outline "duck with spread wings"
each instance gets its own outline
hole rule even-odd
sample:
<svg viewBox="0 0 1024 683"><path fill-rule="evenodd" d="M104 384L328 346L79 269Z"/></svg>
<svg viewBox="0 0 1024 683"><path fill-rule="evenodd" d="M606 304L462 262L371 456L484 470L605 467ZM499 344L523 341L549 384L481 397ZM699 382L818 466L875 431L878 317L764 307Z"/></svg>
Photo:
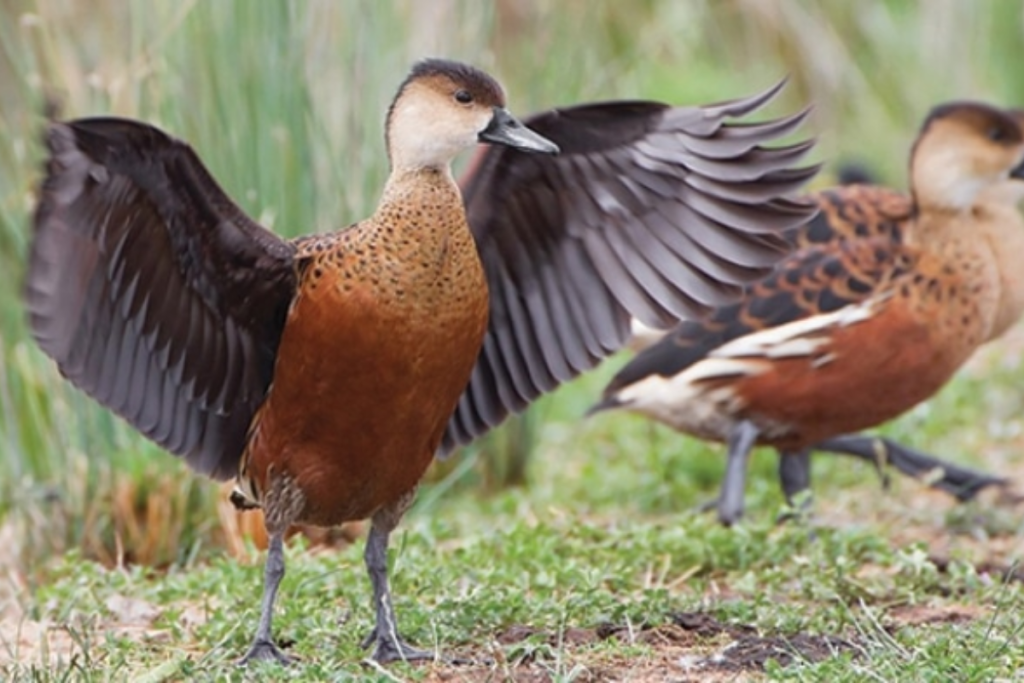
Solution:
<svg viewBox="0 0 1024 683"><path fill-rule="evenodd" d="M291 660L271 640L271 615L284 567L282 536L292 522L330 525L370 517L365 559L374 594L375 626L366 641L379 661L433 657L408 645L398 634L387 579L387 543L432 458L480 435L545 392L595 365L624 344L632 315L653 323L682 319L737 297L743 284L769 271L781 253L779 233L810 218L814 207L788 198L816 169L797 165L811 143L767 146L800 126L804 114L753 124L729 122L760 107L779 90L716 105L682 108L647 102L606 103L545 112L520 123L507 112L500 85L477 69L450 61L429 60L416 64L389 108L385 129L391 171L375 214L344 230L285 241L255 223L226 196L189 146L144 123L118 119L87 119L50 123L46 136L49 158L35 216L25 292L32 335L70 381L196 470L217 479L237 478L239 504L262 507L270 538L259 626L246 659ZM481 141L491 143L460 190L449 170L453 157Z"/></svg>

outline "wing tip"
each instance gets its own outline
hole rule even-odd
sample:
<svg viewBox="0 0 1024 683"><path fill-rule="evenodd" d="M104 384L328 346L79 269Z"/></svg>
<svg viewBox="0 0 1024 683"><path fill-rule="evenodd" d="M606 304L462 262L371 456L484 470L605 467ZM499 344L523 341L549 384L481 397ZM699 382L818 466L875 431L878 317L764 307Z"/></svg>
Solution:
<svg viewBox="0 0 1024 683"><path fill-rule="evenodd" d="M765 89L748 96L726 100L702 106L706 116L718 118L741 118L763 107L773 100L784 88L790 80L791 76L787 74Z"/></svg>

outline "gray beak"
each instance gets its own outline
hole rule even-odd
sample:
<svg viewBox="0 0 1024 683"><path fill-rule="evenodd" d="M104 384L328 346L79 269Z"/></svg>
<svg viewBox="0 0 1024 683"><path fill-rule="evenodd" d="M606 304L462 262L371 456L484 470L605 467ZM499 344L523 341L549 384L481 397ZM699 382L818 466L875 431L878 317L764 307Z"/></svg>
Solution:
<svg viewBox="0 0 1024 683"><path fill-rule="evenodd" d="M1024 162L1023 162L1011 170L1010 174L1010 178L1019 179L1024 179Z"/></svg>
<svg viewBox="0 0 1024 683"><path fill-rule="evenodd" d="M559 147L549 140L532 131L511 115L506 109L499 107L494 107L494 115L487 127L479 133L478 139L482 142L486 142L505 145L524 151L551 154L559 154Z"/></svg>

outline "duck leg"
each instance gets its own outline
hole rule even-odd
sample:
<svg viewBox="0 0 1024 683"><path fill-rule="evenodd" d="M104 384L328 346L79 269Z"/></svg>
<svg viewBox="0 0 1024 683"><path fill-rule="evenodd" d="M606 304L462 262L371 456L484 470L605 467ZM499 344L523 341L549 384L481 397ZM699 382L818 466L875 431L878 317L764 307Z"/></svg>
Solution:
<svg viewBox="0 0 1024 683"><path fill-rule="evenodd" d="M272 640L271 627L273 608L280 583L284 575L285 565L283 546L283 529L275 529L269 536L268 551L265 566L265 577L259 624L253 642L245 656L237 663L242 666L252 661L277 661L285 666L297 661L279 650Z"/></svg>
<svg viewBox="0 0 1024 683"><path fill-rule="evenodd" d="M797 451L779 451L779 474L781 487L788 504L793 509L780 515L778 521L780 522L800 516L808 511L811 505L811 499L809 495L805 496L796 510L794 503L795 498L801 493L810 489L811 462L809 448Z"/></svg>
<svg viewBox="0 0 1024 683"><path fill-rule="evenodd" d="M873 465L881 481L883 490L888 490L891 485L891 479L886 467L890 462L890 455L891 451L889 444L898 445L882 437L872 437L859 434L853 434L834 437L815 444L811 449L842 455L848 455L866 460Z"/></svg>
<svg viewBox="0 0 1024 683"><path fill-rule="evenodd" d="M915 450L883 437L874 437L858 434L850 434L824 440L815 445L814 449L857 457L874 463L880 472L886 463L890 464L899 471L912 477L925 480L932 487L949 493L962 502L970 500L985 488L995 485L1001 486L1006 485L1007 479L957 465L920 451ZM883 485L888 485L888 478L883 474Z"/></svg>
<svg viewBox="0 0 1024 683"><path fill-rule="evenodd" d="M364 558L372 586L376 617L375 626L362 643L362 647L375 646L371 658L382 663L398 660L409 661L435 659L434 653L409 646L399 635L388 582L387 560L389 537L413 499L413 491L399 500L378 510L373 516L365 547Z"/></svg>
<svg viewBox="0 0 1024 683"><path fill-rule="evenodd" d="M751 422L745 420L738 422L729 437L726 470L720 495L718 501L718 516L721 523L729 527L743 516L744 506L746 471L751 451L759 434L757 427Z"/></svg>

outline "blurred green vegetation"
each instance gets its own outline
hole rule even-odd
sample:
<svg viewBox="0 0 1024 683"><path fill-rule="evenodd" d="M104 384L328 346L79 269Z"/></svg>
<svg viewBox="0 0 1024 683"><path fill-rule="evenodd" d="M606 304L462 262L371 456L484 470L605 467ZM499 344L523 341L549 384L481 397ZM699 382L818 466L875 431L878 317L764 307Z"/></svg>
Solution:
<svg viewBox="0 0 1024 683"><path fill-rule="evenodd" d="M1024 7L1018 0L871 0L823 3L810 0L494 0L252 2L245 0L0 0L0 270L0 594L0 637L6 608L14 602L31 618L63 623L85 658L65 669L11 669L33 680L133 680L150 666L172 664L169 676L230 678L230 661L249 636L259 578L260 568L209 558L222 535L214 508L218 490L67 385L27 337L19 293L41 150L38 144L46 102L58 103L62 117L111 114L148 119L192 143L218 179L249 213L285 236L337 228L370 212L386 174L381 119L394 89L417 57L440 55L473 62L500 77L517 114L589 100L640 98L695 104L750 94L787 75L791 82L769 114L815 107L805 134L818 136L817 160L862 160L885 181L902 188L909 144L929 108L942 101L972 97L1020 107L1024 97L1017 57L1024 33ZM772 457L755 457L749 486L751 523L729 531L687 511L715 491L723 469L722 451L627 415L579 419L619 360L542 400L526 419L434 471L397 544L395 586L404 626L425 645L489 642L500 628L523 622L561 633L568 623L637 622L679 607L697 608L724 589L718 615L770 629L857 629L871 643L871 660L799 669L788 680L986 680L1020 670L1019 639L1020 591L994 584L966 559L942 574L923 556L925 546L968 555L969 543L1019 556L1021 521L1001 508L943 508L911 482L904 497L881 498L871 467L824 458L815 461L815 491L840 528L811 545L801 529L774 529L770 522L780 505ZM1016 332L975 362L938 397L883 430L891 436L979 467L1020 473L1024 438L1023 347ZM368 591L356 549L310 558L292 551L279 627L311 661L308 680L336 679L342 666L358 657L358 628L338 629L335 604L356 610L357 627L369 625ZM123 594L165 605L158 623L177 642L194 637L213 654L197 658L105 631L110 597ZM992 607L992 620L889 635L877 619L887 607L958 599ZM577 678L558 647L529 642L555 681ZM145 567L106 573L81 558L171 567L156 583ZM642 658L643 651L631 644L598 646L597 657ZM206 618L194 631L180 615L201 600ZM526 483L526 490L495 491L510 482ZM337 649L318 649L325 636Z"/></svg>
<svg viewBox="0 0 1024 683"><path fill-rule="evenodd" d="M184 467L65 384L27 337L19 297L45 102L57 103L62 116L113 114L148 119L192 143L217 178L250 214L285 236L340 227L370 212L386 173L381 124L387 102L413 60L432 54L467 60L499 75L518 114L587 100L641 98L692 104L742 96L788 75L792 82L770 111L776 113L815 106L807 133L819 137L818 159L862 159L893 185L902 186L906 154L918 124L932 105L948 99L979 98L1020 106L1024 90L1016 60L1022 36L1022 3L1000 0L984 3L894 0L854 2L743 0L593 2L588 0L332 2L0 0L0 267L6 275L0 285L0 522L17 530L20 568L72 546L107 561L133 559L159 565L185 561L216 540L215 487L185 473ZM524 478L544 491L554 470L585 483L570 489L586 507L633 500L639 510L674 511L699 492L713 489L722 468L718 451L633 419L578 420L599 389L607 370L542 402L525 436L521 431L486 442L476 459L457 461L435 477L419 508L430 511L444 492ZM754 493L773 490L770 461L761 460ZM940 420L977 415L972 393ZM518 442L530 444L541 454L525 471ZM914 417L893 429L897 434L919 435Z"/></svg>

